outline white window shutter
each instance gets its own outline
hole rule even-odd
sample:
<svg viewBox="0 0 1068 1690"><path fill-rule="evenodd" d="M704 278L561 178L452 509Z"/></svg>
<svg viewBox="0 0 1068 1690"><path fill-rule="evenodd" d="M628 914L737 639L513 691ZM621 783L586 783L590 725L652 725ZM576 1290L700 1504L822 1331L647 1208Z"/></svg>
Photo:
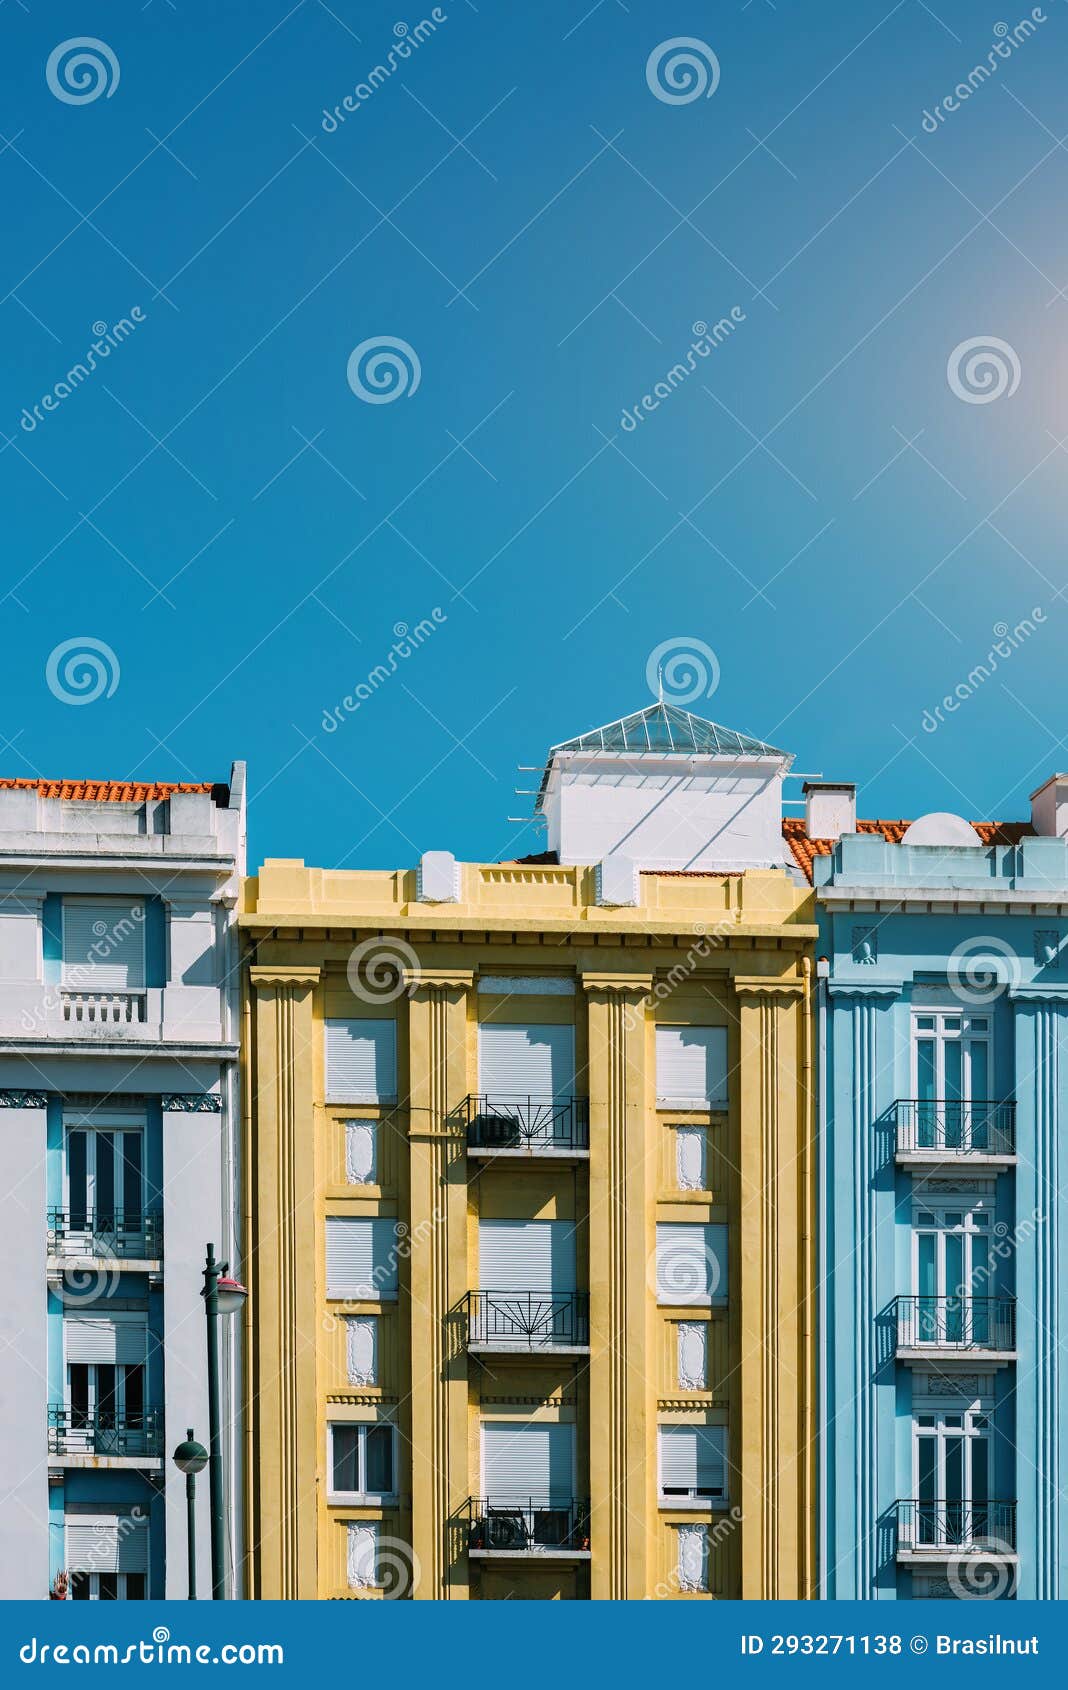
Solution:
<svg viewBox="0 0 1068 1690"><path fill-rule="evenodd" d="M707 1190L706 1155L706 1130L704 1126L680 1126L674 1129L676 1141L676 1167L677 1183L679 1190Z"/></svg>
<svg viewBox="0 0 1068 1690"><path fill-rule="evenodd" d="M726 1493L725 1468L726 1428L719 1426L660 1426L658 1435L659 1449L660 1489L665 1493L682 1490L692 1493L700 1493L718 1501Z"/></svg>
<svg viewBox="0 0 1068 1690"><path fill-rule="evenodd" d="M145 980L144 957L144 904L93 900L80 901L64 898L62 904L63 984L68 987L88 992L143 989Z"/></svg>
<svg viewBox="0 0 1068 1690"><path fill-rule="evenodd" d="M377 1183L377 1140L379 1123L372 1120L351 1120L345 1123L346 1139L346 1171L348 1183L356 1185L369 1185Z"/></svg>
<svg viewBox="0 0 1068 1690"><path fill-rule="evenodd" d="M396 1297L398 1289L398 1268L396 1222L391 1219L339 1216L331 1216L326 1219L326 1272L328 1297L367 1301L390 1300Z"/></svg>
<svg viewBox="0 0 1068 1690"><path fill-rule="evenodd" d="M395 1020L354 1019L350 1020L326 1020L325 1027L326 1096L328 1100L345 1103L394 1104L397 1098L396 1027Z"/></svg>
<svg viewBox="0 0 1068 1690"><path fill-rule="evenodd" d="M347 1521L347 1566L348 1586L352 1589L374 1588L377 1583L379 1526L376 1521Z"/></svg>
<svg viewBox="0 0 1068 1690"><path fill-rule="evenodd" d="M575 1087L574 1027L567 1025L484 1023L479 1027L479 1092L499 1101L517 1101L529 1098L545 1101L571 1096Z"/></svg>
<svg viewBox="0 0 1068 1690"><path fill-rule="evenodd" d="M70 1515L66 1521L66 1569L73 1572L100 1573L147 1573L148 1567L149 1517L130 1514L116 1515Z"/></svg>
<svg viewBox="0 0 1068 1690"><path fill-rule="evenodd" d="M352 1316L346 1322L347 1374L349 1383L360 1385L373 1385L378 1383L378 1321L376 1316Z"/></svg>
<svg viewBox="0 0 1068 1690"><path fill-rule="evenodd" d="M678 1026L658 1025L656 1029L656 1095L659 1103L682 1107L705 1108L712 1104L725 1104L727 1100L727 1029L723 1027Z"/></svg>
<svg viewBox="0 0 1068 1690"><path fill-rule="evenodd" d="M657 1300L662 1304L708 1303L725 1300L727 1293L727 1226L722 1224L680 1222L656 1224Z"/></svg>
<svg viewBox="0 0 1068 1690"><path fill-rule="evenodd" d="M502 1421L484 1421L482 1427L484 1493L489 1501L517 1502L531 1500L545 1504L552 1500L559 1502L569 1500L573 1490L574 1426L568 1423Z"/></svg>
<svg viewBox="0 0 1068 1690"><path fill-rule="evenodd" d="M479 1283L482 1290L501 1292L544 1292L570 1293L576 1289L576 1270L574 1223L567 1221L482 1220L479 1224Z"/></svg>
<svg viewBox="0 0 1068 1690"><path fill-rule="evenodd" d="M678 1323L677 1333L678 1343L678 1385L680 1390L694 1391L707 1389L708 1372L707 1353L708 1323L703 1321Z"/></svg>
<svg viewBox="0 0 1068 1690"><path fill-rule="evenodd" d="M708 1590L708 1563L709 1535L707 1526L696 1523L676 1526L678 1542L677 1576L680 1590L688 1592L704 1592Z"/></svg>
<svg viewBox="0 0 1068 1690"><path fill-rule="evenodd" d="M125 1320L115 1316L67 1315L64 1319L64 1340L67 1363L130 1364L144 1364L147 1356L147 1326L143 1316Z"/></svg>

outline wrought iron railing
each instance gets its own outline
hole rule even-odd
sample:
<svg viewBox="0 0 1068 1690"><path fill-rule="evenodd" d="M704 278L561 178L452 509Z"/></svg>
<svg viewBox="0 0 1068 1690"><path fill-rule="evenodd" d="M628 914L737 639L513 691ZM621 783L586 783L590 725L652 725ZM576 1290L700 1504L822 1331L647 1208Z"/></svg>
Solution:
<svg viewBox="0 0 1068 1690"><path fill-rule="evenodd" d="M1003 1500L973 1501L907 1499L896 1502L898 1551L947 1550L984 1550L991 1553L1013 1553L1016 1548L1016 1502Z"/></svg>
<svg viewBox="0 0 1068 1690"><path fill-rule="evenodd" d="M121 1413L108 1409L86 1410L63 1404L48 1404L48 1433L49 1453L54 1455L135 1456L157 1457L163 1454L164 1432L163 1409L151 1408Z"/></svg>
<svg viewBox="0 0 1068 1690"><path fill-rule="evenodd" d="M1011 1155L1015 1152L1015 1102L987 1100L956 1100L938 1101L907 1099L895 1103L896 1147L898 1151L928 1151L965 1156L978 1154Z"/></svg>
<svg viewBox="0 0 1068 1690"><path fill-rule="evenodd" d="M585 1150L589 1145L589 1105L586 1099L571 1097L556 1098L508 1097L496 1094L470 1094L459 1108L466 1127L468 1148L489 1151L519 1149L534 1153L546 1150L566 1151Z"/></svg>
<svg viewBox="0 0 1068 1690"><path fill-rule="evenodd" d="M1016 1305L1014 1299L965 1296L901 1296L896 1299L895 1310L898 1347L921 1349L925 1346L966 1350L1011 1351L1016 1347Z"/></svg>
<svg viewBox="0 0 1068 1690"><path fill-rule="evenodd" d="M465 1512L468 1525L468 1548L481 1552L550 1554L554 1551L581 1552L590 1550L590 1504L588 1500L554 1497L551 1493L547 1498L499 1496L468 1499Z"/></svg>
<svg viewBox="0 0 1068 1690"><path fill-rule="evenodd" d="M146 1021L147 999L145 991L127 991L123 990L91 991L63 988L60 993L63 1019L67 1023L120 1026L130 1024L142 1024Z"/></svg>
<svg viewBox="0 0 1068 1690"><path fill-rule="evenodd" d="M589 1346L589 1293L481 1290L469 1293L466 1299L468 1345L525 1351Z"/></svg>
<svg viewBox="0 0 1068 1690"><path fill-rule="evenodd" d="M159 1259L162 1255L163 1218L161 1213L123 1208L95 1209L53 1208L48 1211L48 1250L50 1255L79 1257Z"/></svg>

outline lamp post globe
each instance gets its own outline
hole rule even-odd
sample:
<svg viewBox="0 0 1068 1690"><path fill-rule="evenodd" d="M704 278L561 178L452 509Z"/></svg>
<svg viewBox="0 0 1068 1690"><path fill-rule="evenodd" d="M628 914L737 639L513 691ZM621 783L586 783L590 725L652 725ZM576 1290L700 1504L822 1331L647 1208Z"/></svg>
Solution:
<svg viewBox="0 0 1068 1690"><path fill-rule="evenodd" d="M204 1469L208 1462L208 1452L195 1438L193 1428L188 1428L186 1438L175 1448L172 1458L177 1468L186 1477L188 1577L188 1600L196 1599L195 1495L195 1476Z"/></svg>

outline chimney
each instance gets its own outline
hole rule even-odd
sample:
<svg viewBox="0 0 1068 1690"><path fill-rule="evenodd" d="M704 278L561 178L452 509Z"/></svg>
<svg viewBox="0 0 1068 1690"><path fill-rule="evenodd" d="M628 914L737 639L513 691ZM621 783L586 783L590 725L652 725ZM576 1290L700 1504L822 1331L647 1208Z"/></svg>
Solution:
<svg viewBox="0 0 1068 1690"><path fill-rule="evenodd" d="M856 833L856 787L854 783L804 782L806 833L810 839L826 839L836 841L844 834Z"/></svg>
<svg viewBox="0 0 1068 1690"><path fill-rule="evenodd" d="M1041 837L1065 837L1068 833L1068 774L1054 774L1030 796L1032 824L1035 834Z"/></svg>

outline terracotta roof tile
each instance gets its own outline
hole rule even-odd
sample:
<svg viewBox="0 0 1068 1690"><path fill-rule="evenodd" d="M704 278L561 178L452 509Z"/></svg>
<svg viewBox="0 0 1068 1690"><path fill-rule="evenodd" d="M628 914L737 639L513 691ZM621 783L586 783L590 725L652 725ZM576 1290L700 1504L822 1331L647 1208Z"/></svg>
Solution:
<svg viewBox="0 0 1068 1690"><path fill-rule="evenodd" d="M152 799L165 799L176 793L212 793L216 803L226 803L229 788L214 783L140 782L109 780L76 780L12 777L0 777L0 789L34 790L43 798L93 802L140 803Z"/></svg>
<svg viewBox="0 0 1068 1690"><path fill-rule="evenodd" d="M813 876L812 864L815 857L830 855L836 842L832 839L810 839L806 832L804 820L798 816L783 819L783 836L790 848L797 864L811 883ZM1014 845L1034 832L1029 822L986 822L978 821L971 823L984 845ZM856 832L863 834L881 834L889 843L900 844L910 824L910 820L872 819L857 819Z"/></svg>

